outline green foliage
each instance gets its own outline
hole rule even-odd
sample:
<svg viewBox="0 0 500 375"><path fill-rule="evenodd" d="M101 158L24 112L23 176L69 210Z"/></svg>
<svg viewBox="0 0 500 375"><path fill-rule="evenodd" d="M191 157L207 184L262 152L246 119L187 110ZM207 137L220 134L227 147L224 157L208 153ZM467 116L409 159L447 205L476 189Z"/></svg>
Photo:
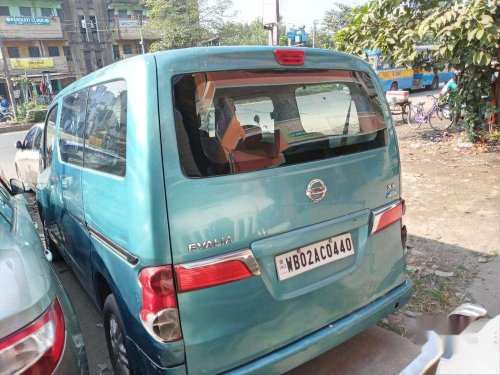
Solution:
<svg viewBox="0 0 500 375"><path fill-rule="evenodd" d="M335 34L340 30L348 25L350 15L352 14L354 8L348 5L340 3L334 3L334 7L326 12L322 22L322 27L317 30L316 35L316 47L324 49L335 49Z"/></svg>
<svg viewBox="0 0 500 375"><path fill-rule="evenodd" d="M178 48L184 48L198 45L214 37L224 24L226 18L230 16L229 11L232 5L232 0L219 0L215 2L208 0L143 0L143 3L148 10L148 22L144 27L144 36L147 38L159 39L151 45L150 50L154 51Z"/></svg>
<svg viewBox="0 0 500 375"><path fill-rule="evenodd" d="M460 71L458 86L458 93L461 103L460 110L465 113L465 125L471 138L475 137L476 132L484 123L484 119L492 110L489 104L491 100L491 77L500 67L498 60L498 42L500 38L500 13L498 1L479 0L471 1L441 0L418 0L414 1L394 0L374 0L354 10L347 27L337 33L337 42L339 49L351 53L363 55L365 49L379 49L384 56L390 56L398 66L419 67L432 67L444 68L448 63L448 68ZM425 43L432 40L438 47L430 51L430 59L415 51L415 45Z"/></svg>
<svg viewBox="0 0 500 375"><path fill-rule="evenodd" d="M44 121L47 109L47 106L41 105L35 101L31 101L18 106L18 113L17 117L19 121L25 122L27 123L40 122Z"/></svg>
<svg viewBox="0 0 500 375"><path fill-rule="evenodd" d="M258 18L250 23L243 23L229 22L223 25L219 30L220 44L223 45L266 45L268 40L268 32L263 28L262 19Z"/></svg>

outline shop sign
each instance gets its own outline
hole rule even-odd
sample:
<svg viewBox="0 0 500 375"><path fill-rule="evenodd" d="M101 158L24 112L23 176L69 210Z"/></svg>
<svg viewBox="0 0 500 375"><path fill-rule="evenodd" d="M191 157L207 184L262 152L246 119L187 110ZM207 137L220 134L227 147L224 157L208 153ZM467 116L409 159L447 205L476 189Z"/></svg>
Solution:
<svg viewBox="0 0 500 375"><path fill-rule="evenodd" d="M54 62L52 58L11 58L10 61L12 69L35 69L54 68Z"/></svg>
<svg viewBox="0 0 500 375"><path fill-rule="evenodd" d="M6 17L6 22L7 24L18 25L50 25L50 19L46 17L12 17L8 16L10 17Z"/></svg>
<svg viewBox="0 0 500 375"><path fill-rule="evenodd" d="M135 28L140 27L146 23L147 22L135 19L119 19L119 27L122 28Z"/></svg>

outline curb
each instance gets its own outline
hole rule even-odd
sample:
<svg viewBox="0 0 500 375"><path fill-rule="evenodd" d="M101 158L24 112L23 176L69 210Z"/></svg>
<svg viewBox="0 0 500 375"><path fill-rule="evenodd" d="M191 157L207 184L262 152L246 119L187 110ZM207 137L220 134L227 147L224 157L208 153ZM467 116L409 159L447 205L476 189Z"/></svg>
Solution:
<svg viewBox="0 0 500 375"><path fill-rule="evenodd" d="M34 125L32 124L25 124L21 125L15 125L4 127L0 127L0 134L13 132L20 131L28 130Z"/></svg>

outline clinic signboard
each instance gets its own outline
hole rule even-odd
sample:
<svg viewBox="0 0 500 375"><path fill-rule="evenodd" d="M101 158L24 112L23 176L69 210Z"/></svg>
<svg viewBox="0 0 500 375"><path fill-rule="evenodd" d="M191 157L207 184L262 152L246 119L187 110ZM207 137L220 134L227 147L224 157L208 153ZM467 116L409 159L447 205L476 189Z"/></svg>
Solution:
<svg viewBox="0 0 500 375"><path fill-rule="evenodd" d="M10 25L50 25L50 19L46 17L6 17L5 22Z"/></svg>

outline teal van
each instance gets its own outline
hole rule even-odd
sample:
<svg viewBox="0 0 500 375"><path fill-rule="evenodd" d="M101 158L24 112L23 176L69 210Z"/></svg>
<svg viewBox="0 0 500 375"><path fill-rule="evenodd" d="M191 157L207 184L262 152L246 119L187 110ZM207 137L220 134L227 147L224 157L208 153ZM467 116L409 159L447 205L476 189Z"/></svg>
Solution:
<svg viewBox="0 0 500 375"><path fill-rule="evenodd" d="M49 108L44 133L37 196L50 252L62 255L103 313L105 333L111 360L116 374L147 374L283 373L341 343L401 307L410 298L410 284L405 275L406 228L402 225L401 168L395 131L379 80L368 64L352 56L332 51L274 47L210 47L146 54L122 61L86 76L60 92Z"/></svg>

